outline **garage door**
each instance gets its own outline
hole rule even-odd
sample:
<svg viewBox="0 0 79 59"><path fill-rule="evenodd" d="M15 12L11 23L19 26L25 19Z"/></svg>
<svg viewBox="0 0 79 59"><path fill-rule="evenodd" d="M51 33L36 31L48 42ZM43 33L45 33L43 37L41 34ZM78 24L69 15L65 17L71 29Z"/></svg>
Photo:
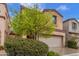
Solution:
<svg viewBox="0 0 79 59"><path fill-rule="evenodd" d="M40 40L41 41L45 42L49 47L62 47L62 44L63 40L62 42L62 37L52 36L54 37L46 38L41 37Z"/></svg>

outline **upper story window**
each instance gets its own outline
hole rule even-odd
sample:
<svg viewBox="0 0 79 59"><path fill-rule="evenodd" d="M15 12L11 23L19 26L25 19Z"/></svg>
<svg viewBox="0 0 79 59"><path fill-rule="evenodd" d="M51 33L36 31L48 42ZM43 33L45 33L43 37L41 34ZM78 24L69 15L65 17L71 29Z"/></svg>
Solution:
<svg viewBox="0 0 79 59"><path fill-rule="evenodd" d="M54 23L55 25L57 21L57 16L53 16L52 18L54 19L52 19Z"/></svg>
<svg viewBox="0 0 79 59"><path fill-rule="evenodd" d="M77 24L73 22L72 25L72 29L75 30L77 29Z"/></svg>

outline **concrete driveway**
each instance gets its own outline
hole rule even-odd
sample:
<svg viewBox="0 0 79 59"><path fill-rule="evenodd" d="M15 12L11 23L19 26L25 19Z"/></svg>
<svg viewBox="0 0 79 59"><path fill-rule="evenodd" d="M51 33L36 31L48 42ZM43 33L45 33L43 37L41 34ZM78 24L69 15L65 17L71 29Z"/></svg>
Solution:
<svg viewBox="0 0 79 59"><path fill-rule="evenodd" d="M75 49L67 48L49 48L49 51L53 51L59 53L61 55L74 55L77 56L75 55L79 56L79 49Z"/></svg>

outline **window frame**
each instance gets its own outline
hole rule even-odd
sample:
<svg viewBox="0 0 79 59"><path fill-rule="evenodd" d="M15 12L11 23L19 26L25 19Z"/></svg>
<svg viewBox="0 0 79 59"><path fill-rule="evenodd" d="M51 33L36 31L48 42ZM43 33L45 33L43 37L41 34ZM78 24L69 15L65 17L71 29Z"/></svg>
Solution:
<svg viewBox="0 0 79 59"><path fill-rule="evenodd" d="M53 15L52 18L53 16L53 21L55 25L57 22L57 16Z"/></svg>
<svg viewBox="0 0 79 59"><path fill-rule="evenodd" d="M72 22L72 29L75 30L77 29L77 24L74 22Z"/></svg>

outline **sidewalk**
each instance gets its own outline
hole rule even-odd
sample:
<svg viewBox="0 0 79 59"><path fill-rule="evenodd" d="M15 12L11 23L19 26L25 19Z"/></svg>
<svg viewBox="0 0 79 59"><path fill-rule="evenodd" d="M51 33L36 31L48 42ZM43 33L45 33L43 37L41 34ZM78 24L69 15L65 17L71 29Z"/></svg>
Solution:
<svg viewBox="0 0 79 59"><path fill-rule="evenodd" d="M0 56L7 56L7 55L4 50L1 50L0 52Z"/></svg>
<svg viewBox="0 0 79 59"><path fill-rule="evenodd" d="M73 54L62 55L65 56L79 56L79 53L71 53Z"/></svg>

